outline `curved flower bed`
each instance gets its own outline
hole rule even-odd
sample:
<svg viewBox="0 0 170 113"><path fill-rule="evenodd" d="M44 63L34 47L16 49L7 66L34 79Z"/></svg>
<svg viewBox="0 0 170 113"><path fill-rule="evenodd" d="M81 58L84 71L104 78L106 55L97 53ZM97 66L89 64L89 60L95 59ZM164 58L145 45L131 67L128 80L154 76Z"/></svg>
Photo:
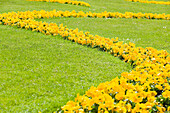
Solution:
<svg viewBox="0 0 170 113"><path fill-rule="evenodd" d="M169 0L168 2L162 1L154 1L142 0L125 0L128 1L135 2L146 3L153 4L157 4L170 5L170 4Z"/></svg>
<svg viewBox="0 0 170 113"><path fill-rule="evenodd" d="M87 3L82 1L68 0L26 0L29 1L38 1L51 2L55 2L64 4L68 4L77 5L90 7L90 4Z"/></svg>
<svg viewBox="0 0 170 113"><path fill-rule="evenodd" d="M114 12L108 12L106 11L99 13L85 12L81 11L77 12L74 10L70 12L71 11L57 11L55 10L51 11L47 11L43 10L39 11L33 10L35 11L30 12L32 11L19 12L19 10L16 14L16 12L11 12L0 14L0 21L6 23L10 23L12 19L16 20L17 23L18 19L18 18L22 17L24 19L46 18L61 17L81 17L98 18L128 18L145 19L155 19L170 20L170 14L164 14L166 13L160 14L154 13L156 14L150 13L138 13L126 12L123 14L124 13Z"/></svg>
<svg viewBox="0 0 170 113"><path fill-rule="evenodd" d="M69 40L72 40L80 44L85 45L83 44L89 45L93 47L97 47L113 55L118 57L126 62L131 64L134 68L130 73L124 72L122 73L120 78L114 78L113 80L102 83L97 87L91 87L82 97L78 94L74 101L69 101L66 105L62 107L63 112L67 113L74 112L92 112L96 113L97 112L101 113L124 112L124 113L129 112L135 112L133 113L139 112L143 113L148 112L160 112L164 113L166 111L170 111L170 58L169 53L163 50L159 51L150 47L144 48L139 47L135 47L135 44L131 43L127 44L119 41L114 39L109 39L97 36L93 37L90 44L82 43L88 40L80 38L78 42L72 38L68 37ZM86 33L82 36L86 37Z"/></svg>
<svg viewBox="0 0 170 113"><path fill-rule="evenodd" d="M70 17L91 17L110 18L123 16L128 18L132 17L133 18L146 18L146 14L141 15L140 13L136 15L128 12L124 14L118 13L102 12L104 13L85 13L81 11L77 13L74 11L71 12L67 11L58 11L54 10L49 12L44 10L40 11L36 11L30 12L31 11L21 12L12 12L0 14L0 24L6 25L15 26L29 30L40 32L46 35L61 35L63 38L82 45L89 46L93 48L98 48L116 57L118 57L133 66L133 70L129 73L125 72L122 73L120 78L114 78L113 80L102 83L97 87L91 87L82 97L78 94L74 101L69 101L66 105L62 107L61 111L57 112L74 113L80 113L89 112L98 113L129 112L158 112L170 111L170 54L163 50L159 51L150 47L145 48L139 47L135 47L135 44L131 43L125 43L125 45L122 41L118 41L118 38L114 39L107 38L96 35L92 35L88 32L79 31L78 28L73 30L68 28L62 24L58 26L54 23L39 22L34 20L35 18ZM169 15L162 14L160 19L165 19L169 20ZM155 19L159 14L154 16ZM147 18L151 20L151 17Z"/></svg>

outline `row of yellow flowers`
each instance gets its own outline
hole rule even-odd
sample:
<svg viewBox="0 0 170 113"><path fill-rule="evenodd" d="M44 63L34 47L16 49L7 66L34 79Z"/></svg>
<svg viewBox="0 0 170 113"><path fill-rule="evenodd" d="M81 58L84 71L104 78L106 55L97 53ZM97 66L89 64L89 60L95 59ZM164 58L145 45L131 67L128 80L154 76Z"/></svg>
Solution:
<svg viewBox="0 0 170 113"><path fill-rule="evenodd" d="M154 1L142 0L125 0L128 1L137 2L144 3L155 4L159 4L170 5L170 2L168 0L167 2L163 1Z"/></svg>
<svg viewBox="0 0 170 113"><path fill-rule="evenodd" d="M64 4L68 4L77 5L90 7L90 4L87 3L82 1L70 0L26 0L29 1L38 1L51 2L55 2Z"/></svg>
<svg viewBox="0 0 170 113"><path fill-rule="evenodd" d="M170 14L164 14L166 13L160 14L154 13L156 14L150 13L144 13L144 14L140 12L141 13L124 12L126 13L112 12L108 12L106 11L99 13L85 12L81 11L77 12L74 10L70 12L71 11L57 11L55 10L51 11L47 11L43 10L39 11L33 10L35 11L30 12L32 11L19 12L19 10L16 14L16 12L12 12L0 14L0 19L4 21L8 21L6 20L10 18L3 19L7 17L8 16L12 17L11 18L10 19L17 21L18 18L23 17L23 19L27 19L28 18L32 19L37 18L45 18L62 17L82 17L99 18L134 18L141 19L139 18L148 19L157 19L170 20ZM11 16L15 16L13 17Z"/></svg>
<svg viewBox="0 0 170 113"><path fill-rule="evenodd" d="M12 12L0 14L0 24L13 26L17 26L19 28L26 28L24 29L40 32L46 35L61 35L65 39L75 42L82 45L89 46L95 48L99 48L104 51L114 56L118 57L126 62L131 64L134 68L130 73L126 72L122 73L120 78L117 77L110 81L101 84L97 87L91 87L83 96L77 95L75 101L69 101L66 105L62 107L61 111L56 112L73 113L82 113L87 112L98 113L131 112L139 112L143 113L152 112L159 112L170 111L170 54L163 50L159 51L150 47L145 48L137 47L132 43L125 43L125 45L122 41L118 41L118 38L114 39L114 38L111 39L103 37L97 35L93 35L88 32L79 31L78 28L73 30L68 28L62 24L58 26L57 24L53 23L48 23L34 20L35 18L70 17L70 16L77 17L88 17L87 13L81 12L76 13L75 11L70 12L68 11L56 11L54 10L49 12L41 10L43 11L37 11L29 12L31 11L21 12ZM108 14L107 12L102 14Z"/></svg>

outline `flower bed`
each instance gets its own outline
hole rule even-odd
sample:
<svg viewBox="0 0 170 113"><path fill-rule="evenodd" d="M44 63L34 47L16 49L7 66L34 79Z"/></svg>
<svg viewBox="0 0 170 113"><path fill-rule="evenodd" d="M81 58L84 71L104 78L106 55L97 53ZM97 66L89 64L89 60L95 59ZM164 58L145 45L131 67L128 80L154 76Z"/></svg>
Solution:
<svg viewBox="0 0 170 113"><path fill-rule="evenodd" d="M106 11L99 13L85 12L81 11L77 12L74 10L70 12L71 11L57 11L55 10L51 11L47 11L43 10L39 11L34 10L34 11L30 12L32 11L19 12L19 10L16 14L16 12L11 12L0 14L0 22L2 22L6 24L10 23L14 24L19 21L18 18L22 18L22 20L20 19L20 21L29 19L34 19L39 18L37 19L45 18L62 17L81 17L98 18L126 18L145 19L155 19L170 20L170 14L164 14L166 13L160 14L154 13L156 14L150 13L138 13L126 12L123 14L124 13L114 12L108 12ZM15 20L15 22L13 21L10 20Z"/></svg>

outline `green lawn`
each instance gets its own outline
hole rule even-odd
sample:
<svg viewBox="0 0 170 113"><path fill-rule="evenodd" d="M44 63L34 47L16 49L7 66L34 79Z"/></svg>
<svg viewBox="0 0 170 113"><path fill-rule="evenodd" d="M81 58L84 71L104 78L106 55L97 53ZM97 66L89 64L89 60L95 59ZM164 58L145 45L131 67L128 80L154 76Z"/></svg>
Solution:
<svg viewBox="0 0 170 113"><path fill-rule="evenodd" d="M113 77L118 76L123 72L133 70L130 66L117 58L98 50L79 45L63 39L59 36L54 37L52 36L46 36L40 33L24 30L26 29L18 29L13 27L0 25L0 85L0 112L36 112L40 111L45 112L52 112L64 105L68 100L74 100L77 93L83 94L91 86L97 86L99 83L111 80ZM137 46L146 47L150 46L160 50L162 49L167 50L170 54L170 32L170 22L166 20L129 19L125 19L79 18L54 18L52 19L43 19L42 21L61 23L68 26L68 28L78 28L84 31L88 31L95 35L96 34L102 36L111 38L114 37L119 37L119 40L126 42L134 42ZM37 2L33 2L21 0L0 0L0 13L11 12L11 11L44 10L68 10L100 12L104 11L119 12L123 13L127 11L129 12L156 13L163 13L170 14L170 8L168 5L146 4L128 2L123 0L100 0L83 0L91 4L90 8L87 7L62 4L57 3Z"/></svg>
<svg viewBox="0 0 170 113"><path fill-rule="evenodd" d="M65 104L68 100L73 100L77 93L83 94L90 86L96 86L100 83L110 80L114 77L120 75L124 71L128 71L132 68L130 66L117 58L115 58L110 55L95 49L84 47L66 40L64 40L60 37L46 36L42 34L25 30L15 29L11 27L7 26L1 26L1 32L0 30L1 38L0 37L1 42L0 51L1 49L0 60L1 63L0 68L0 85L1 83L0 102L1 102L0 107L2 111L12 111L10 112L19 111L25 112L23 111L50 110L56 110L53 108L59 107Z"/></svg>
<svg viewBox="0 0 170 113"><path fill-rule="evenodd" d="M46 2L39 2L37 1L35 2L23 0L0 0L0 13L15 11L40 10L42 9L45 10L49 11L54 9L59 10L63 10L63 11L67 10L70 11L74 10L79 11L83 11L100 12L104 11L117 12L122 12L120 13L128 12L132 12L136 13L140 12L145 13L163 13L170 14L170 9L169 5L151 4L147 4L135 2L130 2L123 0L85 0L81 0L90 4L91 5L90 9L89 7L78 6L67 4L52 3ZM163 1L167 1L165 0L160 0Z"/></svg>

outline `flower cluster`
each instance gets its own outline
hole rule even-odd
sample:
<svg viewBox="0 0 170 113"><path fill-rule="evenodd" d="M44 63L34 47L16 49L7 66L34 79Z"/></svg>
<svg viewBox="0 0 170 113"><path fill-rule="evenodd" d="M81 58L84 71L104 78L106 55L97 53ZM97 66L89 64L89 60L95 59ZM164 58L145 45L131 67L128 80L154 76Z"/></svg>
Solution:
<svg viewBox="0 0 170 113"><path fill-rule="evenodd" d="M98 18L134 18L141 19L139 18L152 19L157 19L170 20L170 14L164 14L166 13L160 14L146 13L144 14L140 12L140 13L125 12L123 15L123 13L115 12L109 12L105 11L101 13L84 12L82 11L76 12L75 10L71 11L57 11L55 10L51 11L47 11L43 10L39 11L33 10L35 11L16 12L12 12L0 14L1 20L16 19L22 17L22 19L27 19L27 18L31 19L38 18L45 18L62 17L81 17ZM10 17L7 17L8 16Z"/></svg>
<svg viewBox="0 0 170 113"><path fill-rule="evenodd" d="M147 3L152 4L150 3L155 4L159 4L170 5L170 4L169 0L168 2L162 1L154 1L142 0L125 0L127 1L138 2L143 3Z"/></svg>
<svg viewBox="0 0 170 113"><path fill-rule="evenodd" d="M77 5L84 6L91 7L90 4L87 3L82 1L68 0L26 0L29 1L38 1L51 2L55 2L64 4L68 4Z"/></svg>
<svg viewBox="0 0 170 113"><path fill-rule="evenodd" d="M153 112L160 111L158 112L170 111L170 54L163 50L159 51L150 47L145 48L137 47L132 43L124 43L116 38L111 38L113 39L102 37L97 35L93 35L88 32L79 31L79 29L69 29L61 23L59 26L55 23L50 23L39 21L34 20L35 18L70 17L70 16L77 17L89 17L87 16L93 17L93 13L85 13L81 11L77 13L74 11L71 12L67 11L58 11L54 10L49 12L44 10L40 11L36 11L30 12L31 11L21 12L12 12L0 14L0 24L6 25L15 26L29 30L40 32L46 35L59 35L66 39L77 43L85 46L89 46L93 48L98 48L114 56L119 58L132 65L134 69L130 72L123 72L120 78L117 77L110 81L101 84L97 87L91 87L83 96L77 95L75 101L69 101L66 105L62 107L62 112L69 113L80 112L78 113L91 112L107 113L118 112ZM110 15L112 13L103 12L102 15L108 14ZM165 18L168 19L170 17L164 14Z"/></svg>
<svg viewBox="0 0 170 113"><path fill-rule="evenodd" d="M134 68L130 73L126 72L122 73L120 78L117 77L110 81L103 83L99 84L99 86L95 87L92 86L82 97L78 94L74 101L69 101L66 105L62 107L62 111L65 113L77 112L82 113L90 112L101 113L105 113L124 112L122 113L130 112L134 113L139 112L144 113L155 112L159 112L163 113L166 111L170 111L170 54L163 50L159 51L150 47L144 48L139 47L135 47L135 44L131 43L127 44L119 41L116 39L110 39L98 36L93 36L87 33L83 34L81 31L81 38L79 34L72 37L68 36L68 39L76 42L83 45L88 45L92 47L97 47L113 55L118 57L126 62L131 64ZM77 39L77 35L78 37L78 42Z"/></svg>

